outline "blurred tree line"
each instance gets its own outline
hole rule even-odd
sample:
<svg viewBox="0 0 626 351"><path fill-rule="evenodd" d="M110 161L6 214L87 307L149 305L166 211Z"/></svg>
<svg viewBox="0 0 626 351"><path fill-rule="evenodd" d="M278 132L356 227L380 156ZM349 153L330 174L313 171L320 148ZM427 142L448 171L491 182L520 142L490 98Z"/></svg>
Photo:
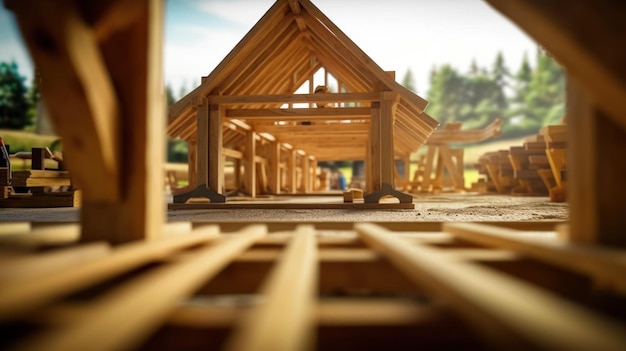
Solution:
<svg viewBox="0 0 626 351"><path fill-rule="evenodd" d="M39 91L36 79L34 79L28 90L25 84L26 77L20 75L17 63L13 61L11 62L0 62L0 129L7 129L20 130L33 125L36 112L36 108L39 97Z"/></svg>
<svg viewBox="0 0 626 351"><path fill-rule="evenodd" d="M498 117L503 118L502 137L511 138L534 134L544 125L558 124L565 111L565 74L561 67L545 52L538 47L533 65L529 62L528 55L524 55L521 65L513 75L508 68L501 52L497 54L491 67L479 67L474 60L465 74L448 64L433 68L430 78L430 87L427 98L429 102L427 112L442 124L451 121L463 122L465 128L481 128Z"/></svg>

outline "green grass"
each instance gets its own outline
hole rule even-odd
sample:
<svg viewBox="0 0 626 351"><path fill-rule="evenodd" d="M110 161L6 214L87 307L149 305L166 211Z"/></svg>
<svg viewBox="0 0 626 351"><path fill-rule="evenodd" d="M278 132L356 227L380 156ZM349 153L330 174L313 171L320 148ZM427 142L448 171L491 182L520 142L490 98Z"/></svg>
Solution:
<svg viewBox="0 0 626 351"><path fill-rule="evenodd" d="M56 136L44 135L40 135L25 131L10 130L4 129L0 129L0 136L4 139L5 144L10 145L10 151L12 154L20 151L31 151L32 146L41 148L50 146L55 140L60 138Z"/></svg>

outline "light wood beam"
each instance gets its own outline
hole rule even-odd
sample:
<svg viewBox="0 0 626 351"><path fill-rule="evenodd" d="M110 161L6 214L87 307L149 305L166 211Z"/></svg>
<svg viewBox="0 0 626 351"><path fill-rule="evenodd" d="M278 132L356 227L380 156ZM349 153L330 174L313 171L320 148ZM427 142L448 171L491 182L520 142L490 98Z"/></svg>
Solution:
<svg viewBox="0 0 626 351"><path fill-rule="evenodd" d="M316 294L318 269L316 235L314 227L309 225L301 225L296 230L287 248L265 282L261 290L261 295L265 297L264 303L255 308L244 319L227 344L226 350L274 350L278 351L305 350L310 346L314 339L314 329L313 318L315 310L315 298Z"/></svg>
<svg viewBox="0 0 626 351"><path fill-rule="evenodd" d="M237 105L265 103L263 104L305 103L312 102L321 103L344 102L363 102L376 101L380 99L380 95L377 93L364 92L366 93L332 93L310 94L287 94L265 95L211 95L207 98L211 104Z"/></svg>
<svg viewBox="0 0 626 351"><path fill-rule="evenodd" d="M64 142L66 163L74 181L83 190L83 198L85 202L114 203L120 200L122 191L120 182L121 172L119 163L120 153L120 108L113 81L109 74L104 57L93 29L83 19L77 8L69 1L59 2L41 2L34 0L5 1L6 6L15 13L22 35L42 79L41 93L57 132Z"/></svg>
<svg viewBox="0 0 626 351"><path fill-rule="evenodd" d="M371 247L384 255L411 280L427 291L437 296L451 306L474 327L494 343L495 348L510 348L511 342L521 337L535 347L558 350L595 348L604 349L620 349L626 342L626 338L621 327L593 312L510 275L475 264L453 259L433 248L418 244L412 245L381 227L371 224L356 224L355 229L361 238Z"/></svg>

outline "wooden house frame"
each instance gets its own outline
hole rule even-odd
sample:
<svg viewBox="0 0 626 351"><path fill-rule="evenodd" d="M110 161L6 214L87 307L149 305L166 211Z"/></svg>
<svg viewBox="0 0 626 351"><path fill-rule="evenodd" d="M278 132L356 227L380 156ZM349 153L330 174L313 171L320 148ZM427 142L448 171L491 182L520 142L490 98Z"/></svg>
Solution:
<svg viewBox="0 0 626 351"><path fill-rule="evenodd" d="M625 245L623 205L626 191L623 179L626 163L620 155L626 151L626 74L622 59L626 54L625 3L608 0L597 0L592 4L560 0L488 0L491 4L523 27L560 60L568 71L568 171L571 216L568 224L556 226L553 222L500 223L489 225L474 223L311 223L297 226L288 223L252 224L164 223L162 200L163 129L165 120L160 63L163 4L158 1L64 1L12 0L5 3L17 16L22 34L43 77L42 92L59 133L66 140L67 166L84 191L81 223L0 223L1 242L72 244L45 251L3 255L0 300L0 327L10 327L0 342L18 350L88 350L170 349L184 345L204 350L221 344L228 350L290 350L315 348L326 350L366 347L444 348L577 350L624 350ZM362 298L340 301L317 296L332 293L337 287L401 293L400 299ZM204 294L227 294L236 291L264 296L263 302L248 300L239 305L223 300L214 305ZM435 304L423 304L424 297L434 297ZM336 231L349 231L350 237L337 236Z"/></svg>
<svg viewBox="0 0 626 351"><path fill-rule="evenodd" d="M285 146L293 158L302 156L304 182L303 193L311 190L310 168L318 161L341 160L366 160L368 192L365 202L377 202L382 195L395 195L402 202L412 202L411 197L394 190L394 160L399 157L408 163L410 154L422 146L439 123L423 112L428 102L395 81L394 72L386 72L377 65L309 0L277 1L249 32L200 85L170 108L167 131L170 136L188 141L190 151L189 175L192 192L175 195L175 202L183 202L192 196L205 195L215 202L223 202L224 157L230 157L243 162L247 193L256 196L257 162L266 165L269 193L281 193L281 155ZM326 84L330 73L337 81L337 92L314 94L313 75L320 69L324 70ZM291 194L295 192L295 160L287 162ZM270 144L272 149L267 158L257 155L256 149L261 141ZM236 132L246 136L233 145L227 138ZM293 94L308 81L309 94ZM295 108L293 104L307 104L308 108Z"/></svg>

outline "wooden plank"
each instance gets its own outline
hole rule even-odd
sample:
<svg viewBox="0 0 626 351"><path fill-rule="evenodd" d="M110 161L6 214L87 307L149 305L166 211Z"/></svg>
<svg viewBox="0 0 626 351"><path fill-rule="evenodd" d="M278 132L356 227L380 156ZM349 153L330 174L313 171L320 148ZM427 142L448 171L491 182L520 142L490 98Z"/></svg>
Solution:
<svg viewBox="0 0 626 351"><path fill-rule="evenodd" d="M105 243L90 243L75 247L36 254L28 254L16 255L10 259L6 260L2 260L2 270L0 270L0 283L4 286L11 284L19 284L20 281L25 281L31 279L37 279L42 276L53 275L59 272L77 265L81 265L97 259L102 258L111 253L110 247Z"/></svg>
<svg viewBox="0 0 626 351"><path fill-rule="evenodd" d="M57 186L68 186L72 185L71 178L62 178L58 177L54 178L34 178L18 178L12 179L11 184L12 186L25 187L34 187Z"/></svg>
<svg viewBox="0 0 626 351"><path fill-rule="evenodd" d="M297 228L293 235L287 248L275 267L270 274L260 292L265 298L264 302L249 313L236 330L227 344L226 350L275 350L279 351L302 350L309 348L313 340L313 323L314 301L316 294L318 272L316 234L314 227L309 225L302 225Z"/></svg>
<svg viewBox="0 0 626 351"><path fill-rule="evenodd" d="M183 248L201 244L216 239L219 228L212 226L205 226L196 228L192 234L166 237L158 241L140 242L124 245L115 250L104 260L98 260L71 267L58 274L42 276L38 279L25 281L15 284L4 286L0 293L0 317L2 321L28 311L34 310L53 300L69 293L92 285L164 257ZM54 235L56 240L62 235L76 238L80 229L77 225L63 225L67 228L47 225L41 228L41 234L34 231L29 236L38 236L40 239Z"/></svg>
<svg viewBox="0 0 626 351"><path fill-rule="evenodd" d="M619 250L579 244L570 244L557 240L556 237L549 239L542 238L535 233L526 233L521 231L474 223L444 223L443 230L466 240L490 246L509 249L560 267L593 277L600 286L611 288L626 294L626 263L623 259L623 252Z"/></svg>
<svg viewBox="0 0 626 351"><path fill-rule="evenodd" d="M226 118L253 119L257 120L264 119L287 120L309 118L313 119L320 118L324 118L337 120L348 119L369 119L370 115L370 109L359 107L346 107L342 108L295 108L273 109L226 109Z"/></svg>
<svg viewBox="0 0 626 351"><path fill-rule="evenodd" d="M64 171L42 170L38 170L30 169L32 170L13 171L12 178L30 178L28 177L35 178L69 178L70 175L68 171Z"/></svg>
<svg viewBox="0 0 626 351"><path fill-rule="evenodd" d="M283 104L306 103L328 103L351 102L363 102L376 101L380 98L378 93L366 92L356 92L354 93L330 93L308 94L287 94L265 95L209 95L207 98L211 104L239 105L252 104Z"/></svg>
<svg viewBox="0 0 626 351"><path fill-rule="evenodd" d="M193 293L221 270L233 259L266 233L266 228L261 225L252 225L238 235L234 235L223 239L217 244L204 247L185 253L185 259L169 261L169 263L146 273L139 279L134 280L117 289L108 292L106 296L85 307L75 319L50 334L43 334L29 338L23 346L23 350L110 350L131 349L137 346L146 337L155 330L182 299ZM107 331L108 338L101 338L103 329ZM130 319L128 311L135 311ZM84 323L84 318L88 318L91 323ZM137 305L145 308L136 309Z"/></svg>
<svg viewBox="0 0 626 351"><path fill-rule="evenodd" d="M42 79L46 81L40 88L50 116L60 137L65 141L65 154L67 161L67 167L75 181L85 192L86 200L104 203L115 203L121 196L120 180L122 171L118 162L120 151L119 106L113 81L94 33L71 2L39 4L36 0L8 1L5 6L15 13L22 35Z"/></svg>
<svg viewBox="0 0 626 351"><path fill-rule="evenodd" d="M472 263L450 259L435 249L420 245L406 245L405 241L396 237L383 228L370 224L356 224L355 229L361 238L370 246L385 255L393 264L413 281L431 293L435 294L453 307L459 314L491 340L495 346L510 346L513 341L520 337L535 347L559 350L583 349L590 348L619 349L626 344L626 338L621 327L606 319L582 307L573 304L519 279Z"/></svg>
<svg viewBox="0 0 626 351"><path fill-rule="evenodd" d="M402 299L366 298L352 299L327 298L318 302L313 312L313 321L320 326L398 326L427 324L434 319L443 317L441 307L426 305L422 305ZM176 309L168 319L167 324L172 326L198 328L229 327L239 322L246 311L240 307L213 306L209 300L200 298Z"/></svg>

